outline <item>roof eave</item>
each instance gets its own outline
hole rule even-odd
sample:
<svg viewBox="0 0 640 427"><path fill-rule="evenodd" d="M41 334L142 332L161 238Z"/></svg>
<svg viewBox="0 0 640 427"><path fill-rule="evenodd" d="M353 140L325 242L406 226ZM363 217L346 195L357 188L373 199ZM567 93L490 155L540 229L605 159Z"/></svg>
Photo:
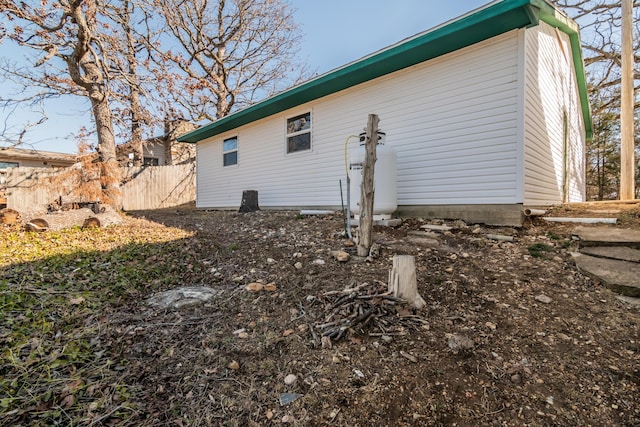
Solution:
<svg viewBox="0 0 640 427"><path fill-rule="evenodd" d="M540 19L570 34L582 106L588 138L591 131L591 119L586 87L578 30L574 22L560 14L544 0L505 0L500 2L496 2L451 22L413 37L297 86L179 137L177 141L195 143L297 106L414 65L460 49L515 29L537 25Z"/></svg>

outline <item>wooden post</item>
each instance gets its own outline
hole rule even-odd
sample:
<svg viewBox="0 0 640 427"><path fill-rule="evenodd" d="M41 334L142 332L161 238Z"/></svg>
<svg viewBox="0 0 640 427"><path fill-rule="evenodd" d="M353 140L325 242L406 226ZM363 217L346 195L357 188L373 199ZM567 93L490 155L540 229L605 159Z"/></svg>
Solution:
<svg viewBox="0 0 640 427"><path fill-rule="evenodd" d="M622 67L621 86L621 113L620 122L621 130L620 191L619 200L633 200L635 196L634 139L634 63L633 40L633 0L622 0L622 54L621 63Z"/></svg>
<svg viewBox="0 0 640 427"><path fill-rule="evenodd" d="M373 215L374 193L374 167L376 160L376 151L378 140L378 127L379 119L376 114L369 114L366 131L365 146L365 156L362 173L361 191L360 198L360 213L358 231L359 235L357 251L358 256L368 256L373 242Z"/></svg>
<svg viewBox="0 0 640 427"><path fill-rule="evenodd" d="M242 196L241 205L238 212L243 213L254 212L260 210L258 203L258 191L254 190L244 190Z"/></svg>
<svg viewBox="0 0 640 427"><path fill-rule="evenodd" d="M417 309L424 307L427 304L418 292L416 275L415 258L409 255L395 255L393 259L393 264L392 269L389 274L389 281L388 286L389 292L392 292L394 296L404 299L411 305Z"/></svg>

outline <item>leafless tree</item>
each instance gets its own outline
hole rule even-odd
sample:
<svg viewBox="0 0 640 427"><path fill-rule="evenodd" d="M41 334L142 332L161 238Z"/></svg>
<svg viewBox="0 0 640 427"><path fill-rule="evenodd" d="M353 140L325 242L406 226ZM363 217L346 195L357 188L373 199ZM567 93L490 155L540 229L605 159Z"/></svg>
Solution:
<svg viewBox="0 0 640 427"><path fill-rule="evenodd" d="M119 128L123 129L122 138L130 142L134 152L133 165L141 165L143 158L144 130L152 125L153 121L149 111L149 103L145 103L148 92L146 88L150 83L149 73L145 70L149 64L148 55L144 58L145 47L152 42L150 33L144 33L146 26L138 24L145 22L148 18L134 0L122 0L105 4L106 21L113 25L108 25L108 30L104 35L110 57L109 65L112 76L113 104L114 117Z"/></svg>
<svg viewBox="0 0 640 427"><path fill-rule="evenodd" d="M170 37L171 49L156 48L156 55L165 73L162 79L172 97L173 109L186 111L192 120L214 120L228 114L233 110L249 105L257 98L265 97L304 76L304 69L298 55L299 30L293 19L292 12L288 4L280 0L151 0L149 5L162 15L162 24Z"/></svg>
<svg viewBox="0 0 640 427"><path fill-rule="evenodd" d="M583 50L585 63L594 88L598 90L604 90L620 84L621 49L621 2L613 0L555 0L554 2L580 24ZM633 3L635 7L634 22L634 48L636 65L640 63L640 4L637 0ZM635 78L640 85L640 69L636 67L635 72Z"/></svg>
<svg viewBox="0 0 640 427"><path fill-rule="evenodd" d="M102 168L101 183L107 197L117 201L119 181L115 149L115 140L108 85L108 77L104 47L100 38L99 5L97 0L59 0L55 2L42 2L32 5L12 0L0 0L0 11L13 25L6 36L21 46L33 49L38 55L33 68L23 69L2 70L27 82L32 82L45 90L34 96L39 97L49 94L72 94L84 96L89 99L98 139L97 150Z"/></svg>
<svg viewBox="0 0 640 427"><path fill-rule="evenodd" d="M141 160L141 145L146 133L161 121L185 118L195 120L213 120L267 96L305 77L305 68L298 55L300 35L288 4L283 0L59 0L26 3L17 0L0 0L0 42L15 43L36 54L30 65L0 58L0 75L23 88L22 93L0 101L0 107L8 111L26 103L39 105L48 98L70 95L82 97L89 101L94 122L99 160L104 166L102 182L105 191L116 194L119 183L115 146L117 140L131 142L136 147L137 161ZM21 141L30 124L9 133L5 126L5 135Z"/></svg>

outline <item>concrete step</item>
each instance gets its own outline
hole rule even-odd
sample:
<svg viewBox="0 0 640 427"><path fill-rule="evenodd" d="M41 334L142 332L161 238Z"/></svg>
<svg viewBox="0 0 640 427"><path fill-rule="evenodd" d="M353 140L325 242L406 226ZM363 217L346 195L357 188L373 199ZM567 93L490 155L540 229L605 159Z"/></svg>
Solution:
<svg viewBox="0 0 640 427"><path fill-rule="evenodd" d="M640 264L632 262L596 257L575 252L571 254L579 271L586 275L602 282L605 286L618 293L626 296L635 297L640 297Z"/></svg>
<svg viewBox="0 0 640 427"><path fill-rule="evenodd" d="M626 246L640 249L640 230L615 228L613 227L578 227L572 231L572 236L578 239L581 247L588 246Z"/></svg>
<svg viewBox="0 0 640 427"><path fill-rule="evenodd" d="M590 246L579 249L582 254L598 257L631 262L640 263L640 249L635 249L624 246Z"/></svg>

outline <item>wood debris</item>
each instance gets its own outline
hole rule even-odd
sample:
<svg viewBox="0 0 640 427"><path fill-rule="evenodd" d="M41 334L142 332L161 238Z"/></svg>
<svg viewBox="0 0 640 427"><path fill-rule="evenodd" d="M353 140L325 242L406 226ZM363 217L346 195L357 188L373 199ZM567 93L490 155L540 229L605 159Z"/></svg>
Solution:
<svg viewBox="0 0 640 427"><path fill-rule="evenodd" d="M397 327L403 322L408 322L415 325L422 325L428 322L419 316L410 314L405 310L398 308L403 308L407 303L404 299L393 296L386 283L376 281L374 284L364 283L360 285L340 291L329 291L318 297L324 304L325 317L321 321L316 323L314 329L319 331L323 343L328 340L337 341L343 338L348 332L356 327L367 327L379 329L377 331L372 331L371 334L377 334L398 333ZM314 340L318 337L314 334Z"/></svg>

